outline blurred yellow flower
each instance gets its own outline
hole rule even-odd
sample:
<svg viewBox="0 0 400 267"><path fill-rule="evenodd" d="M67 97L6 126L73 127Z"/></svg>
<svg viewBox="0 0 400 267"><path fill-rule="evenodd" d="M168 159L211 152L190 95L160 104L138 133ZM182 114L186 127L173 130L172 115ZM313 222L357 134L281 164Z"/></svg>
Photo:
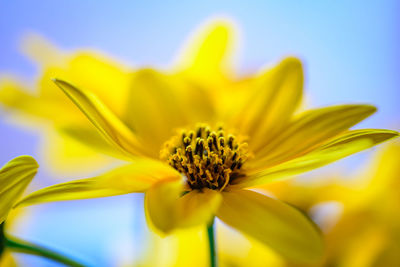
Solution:
<svg viewBox="0 0 400 267"><path fill-rule="evenodd" d="M9 214L13 206L18 200L35 175L37 171L38 166L35 160L29 156L20 156L10 161L0 169L0 267L7 267L16 266L11 254L5 246L4 237L4 222Z"/></svg>
<svg viewBox="0 0 400 267"><path fill-rule="evenodd" d="M157 231L168 233L175 229L207 224L216 216L228 225L269 246L287 258L298 261L306 261L318 259L322 253L322 241L317 229L301 212L289 205L257 192L245 189L283 179L295 174L317 168L395 137L399 135L395 131L372 129L348 130L354 125L374 113L375 107L368 105L343 105L314 109L295 115L295 111L301 100L303 89L303 73L300 61L295 58L287 58L274 67L237 83L246 85L247 90L231 91L216 87L210 90L194 86L192 80L178 75L165 75L150 69L141 70L132 74L131 89L126 100L127 113L122 116L110 109L93 90L86 90L60 79L53 80L88 118L103 137L109 142L110 154L133 163L118 168L99 176L56 185L38 191L25 198L20 204L25 205L43 202L101 197L138 192L146 192L145 207L148 221ZM81 135L88 140L87 144L99 149L91 140L91 135ZM192 69L200 69L195 64L204 64L204 60L194 60Z"/></svg>

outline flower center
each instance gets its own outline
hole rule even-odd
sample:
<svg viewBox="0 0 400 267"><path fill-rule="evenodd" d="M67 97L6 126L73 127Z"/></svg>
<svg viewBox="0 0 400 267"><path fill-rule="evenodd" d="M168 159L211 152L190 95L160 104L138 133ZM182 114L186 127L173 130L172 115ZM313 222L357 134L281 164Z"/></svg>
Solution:
<svg viewBox="0 0 400 267"><path fill-rule="evenodd" d="M186 176L187 182L191 189L197 189L208 188L221 191L234 179L242 175L242 167L248 157L247 143L231 134L227 134L222 127L218 127L217 130L213 130L207 125L203 124L198 126L193 130L182 130L165 143L161 153L161 158L167 161L170 165L181 173Z"/></svg>

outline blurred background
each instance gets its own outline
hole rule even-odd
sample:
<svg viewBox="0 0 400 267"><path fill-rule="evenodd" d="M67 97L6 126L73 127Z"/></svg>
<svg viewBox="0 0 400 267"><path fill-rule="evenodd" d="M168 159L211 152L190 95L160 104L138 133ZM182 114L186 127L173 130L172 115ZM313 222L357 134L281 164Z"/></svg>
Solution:
<svg viewBox="0 0 400 267"><path fill-rule="evenodd" d="M312 107L343 103L370 103L378 106L378 112L359 126L361 127L399 129L400 70L400 35L399 18L400 2L395 0L371 1L192 1L86 1L69 0L58 1L0 0L0 75L9 74L24 78L24 83L33 85L38 73L37 66L21 53L21 43L27 34L38 33L63 50L71 51L83 48L94 49L112 57L132 68L151 66L167 69L172 63L183 44L193 31L206 21L216 17L223 17L234 21L240 31L235 60L238 74L243 75L254 72L267 63L275 62L284 56L295 55L302 59L305 67L307 104ZM97 266L115 266L120 262L133 262L143 250L143 243L146 238L142 194L102 199L75 201L41 205L29 209L26 219L18 221L14 231L25 239L53 247ZM40 139L39 135L14 124L2 116L0 120L0 161L1 165L17 155L26 154L36 156L42 167L32 189L53 183L54 174L46 166L37 150ZM370 152L338 162L322 171L340 168L347 172L351 172L368 159ZM17 259L24 266L59 266L54 263L31 256L18 255Z"/></svg>

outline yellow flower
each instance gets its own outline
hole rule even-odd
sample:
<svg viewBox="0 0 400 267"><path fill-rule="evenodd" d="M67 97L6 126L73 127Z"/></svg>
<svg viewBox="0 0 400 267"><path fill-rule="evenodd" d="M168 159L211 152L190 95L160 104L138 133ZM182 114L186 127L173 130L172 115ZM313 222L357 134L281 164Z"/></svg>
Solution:
<svg viewBox="0 0 400 267"><path fill-rule="evenodd" d="M0 169L0 175L0 266L9 267L16 266L14 261L9 251L3 246L4 232L4 222L9 214L13 206L18 200L35 175L37 171L38 166L35 160L29 156L20 156L10 161Z"/></svg>
<svg viewBox="0 0 400 267"><path fill-rule="evenodd" d="M296 58L287 58L273 68L238 83L246 83L248 90L230 91L217 87L212 90L205 90L201 87L194 87L191 80L171 75L162 74L150 69L138 71L132 75L130 95L126 100L129 111L122 118L114 112L92 91L85 90L60 79L53 80L79 108L114 149L113 154L132 163L118 168L99 176L55 185L38 191L28 196L18 204L25 205L43 202L102 197L145 191L145 209L149 223L162 233L168 233L175 229L209 223L215 215L228 225L267 245L290 259L298 261L316 260L322 253L322 241L318 230L301 212L289 205L246 188L258 186L317 168L398 136L398 132L378 129L348 130L354 125L374 113L375 107L368 105L343 105L314 109L298 114L294 114L301 99L303 86L303 75L301 63Z"/></svg>
<svg viewBox="0 0 400 267"><path fill-rule="evenodd" d="M32 93L25 89L21 83L12 78L4 77L0 83L0 103L19 117L22 124L36 127L44 131L43 146L44 154L49 166L63 172L90 170L110 162L110 158L98 153L99 148L107 153L111 153L108 145L92 128L87 126L84 116L62 94L51 81L51 77L59 77L76 82L76 85L92 92L112 111L120 117L129 121L131 109L128 99L135 96L129 92L133 73L138 72L138 77L142 76L141 69L135 70L93 51L78 51L74 53L68 53L60 50L42 38L34 35L28 37L23 48L24 52L37 63L40 71L36 81L37 93ZM228 22L217 20L200 29L186 44L172 66L173 76L190 81L192 87L203 87L195 97L202 98L201 91L216 88L228 88L226 84L231 73L230 50L233 30ZM32 119L41 122L32 124ZM96 150L91 149L95 146Z"/></svg>

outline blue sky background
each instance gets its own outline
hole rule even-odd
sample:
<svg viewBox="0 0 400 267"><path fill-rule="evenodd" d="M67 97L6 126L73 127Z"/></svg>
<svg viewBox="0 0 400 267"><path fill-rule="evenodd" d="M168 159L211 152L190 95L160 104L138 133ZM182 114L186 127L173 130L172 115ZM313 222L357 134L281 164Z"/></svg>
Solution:
<svg viewBox="0 0 400 267"><path fill-rule="evenodd" d="M311 105L316 106L352 102L363 102L375 104L379 108L379 112L360 126L398 129L400 110L400 85L399 18L400 2L395 0L377 1L190 1L140 1L86 1L68 0L60 1L0 0L0 73L13 73L25 77L28 81L34 78L37 70L33 64L20 53L19 47L24 33L38 32L63 49L94 48L121 59L133 66L153 65L166 66L171 62L187 36L201 23L209 18L221 15L231 18L241 27L241 48L238 60L240 72L251 72L268 63L289 54L298 56L304 60L307 92ZM84 258L96 266L112 266L116 252L134 256L138 249L143 236L142 230L143 220L141 195L110 198L106 199L43 205L32 209L32 218L20 226L20 235L31 240L54 246L73 255ZM38 135L10 124L0 117L0 160L1 164L20 154L37 155ZM20 258L32 266L58 266L30 256ZM48 179L49 173L43 168L41 174L42 179Z"/></svg>

